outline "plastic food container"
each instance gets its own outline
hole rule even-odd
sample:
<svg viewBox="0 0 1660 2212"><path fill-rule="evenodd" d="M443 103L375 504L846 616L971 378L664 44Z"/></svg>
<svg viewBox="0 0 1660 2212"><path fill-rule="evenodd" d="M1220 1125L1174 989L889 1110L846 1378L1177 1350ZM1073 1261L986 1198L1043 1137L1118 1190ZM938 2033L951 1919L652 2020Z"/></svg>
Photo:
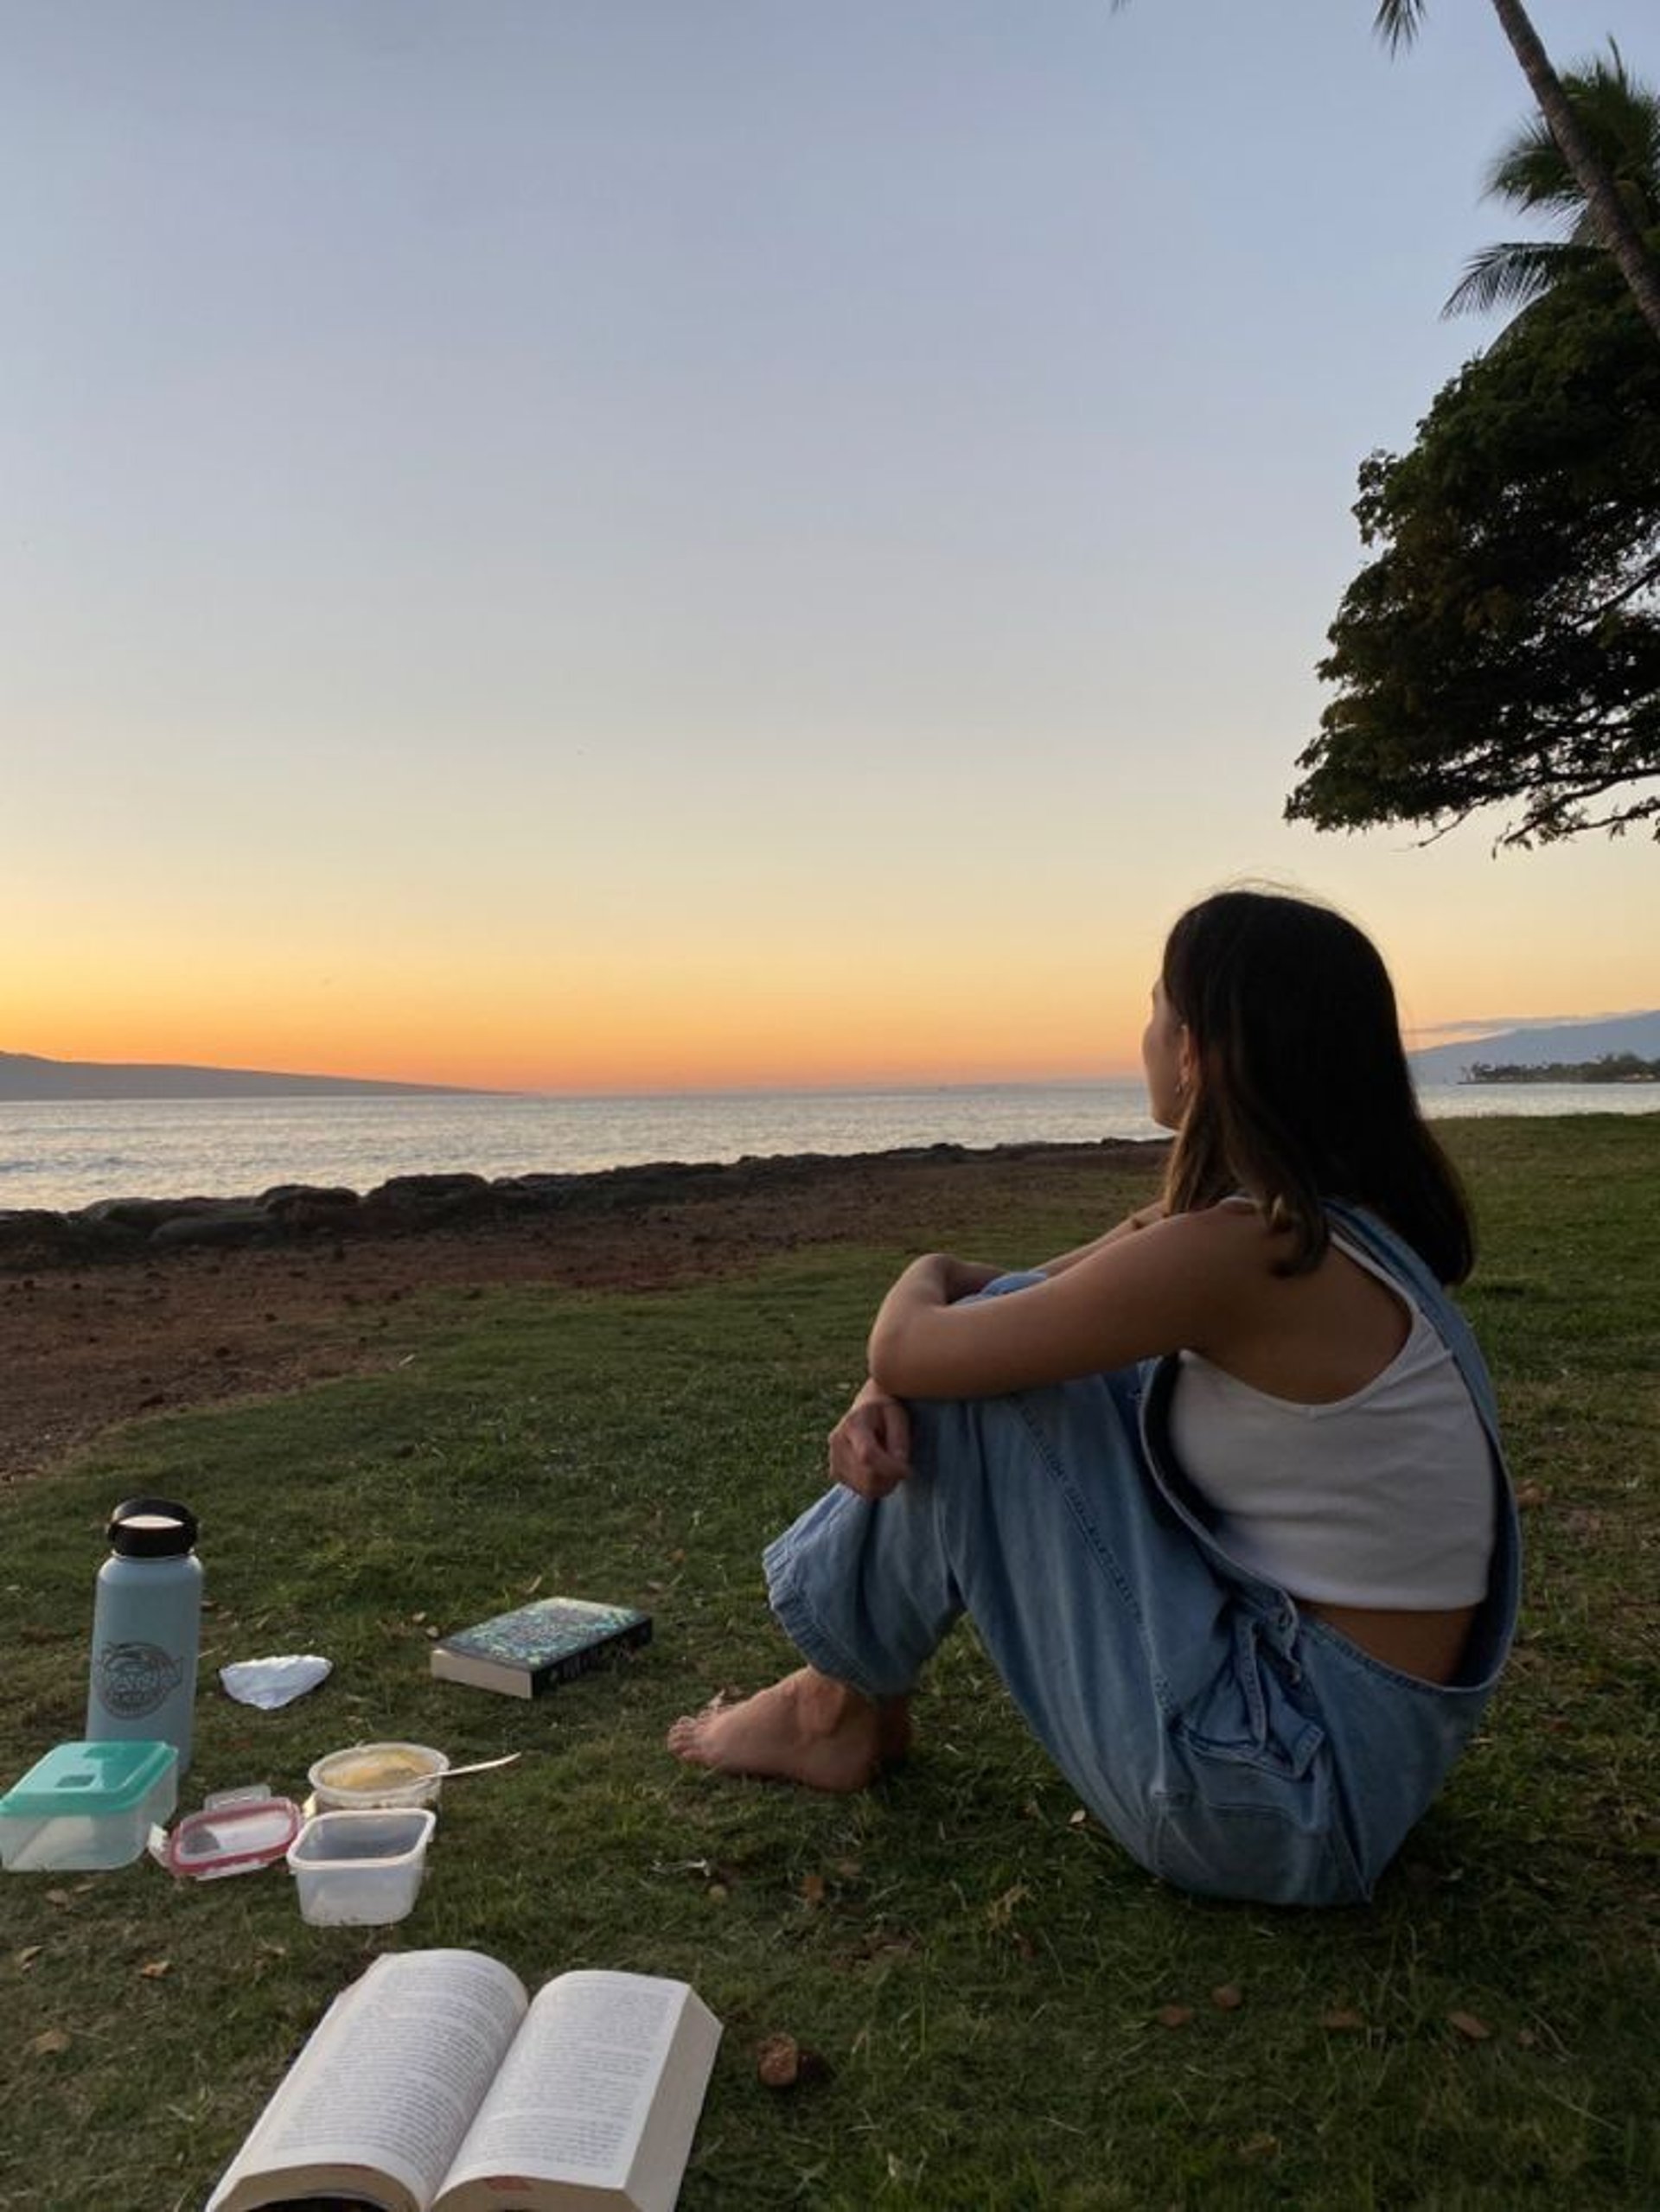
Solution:
<svg viewBox="0 0 1660 2212"><path fill-rule="evenodd" d="M297 1881L302 1916L313 1925L382 1925L403 1919L413 1906L424 1871L426 1848L437 1820L434 1813L425 1807L322 1811L310 1819L287 1852L287 1861Z"/></svg>
<svg viewBox="0 0 1660 2212"><path fill-rule="evenodd" d="M40 1760L0 1801L0 1862L10 1871L105 1870L131 1864L143 1854L151 1825L169 1816L177 1801L178 1754L173 1744L144 1740L62 1743Z"/></svg>
<svg viewBox="0 0 1660 2212"><path fill-rule="evenodd" d="M208 1881L257 1870L284 1858L301 1827L300 1810L286 1797L274 1797L264 1785L209 1794L201 1809L183 1818L167 1839L162 1862L176 1877Z"/></svg>
<svg viewBox="0 0 1660 2212"><path fill-rule="evenodd" d="M308 1775L317 1811L420 1806L435 1802L450 1762L447 1754L428 1746L408 1743L389 1742L361 1744L328 1755L310 1767Z"/></svg>

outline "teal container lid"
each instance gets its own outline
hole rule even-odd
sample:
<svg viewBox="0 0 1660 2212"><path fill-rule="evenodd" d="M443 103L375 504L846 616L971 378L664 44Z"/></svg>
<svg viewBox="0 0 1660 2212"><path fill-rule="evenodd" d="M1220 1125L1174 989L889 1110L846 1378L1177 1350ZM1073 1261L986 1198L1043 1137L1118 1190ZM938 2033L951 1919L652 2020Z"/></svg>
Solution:
<svg viewBox="0 0 1660 2212"><path fill-rule="evenodd" d="M72 1816L94 1818L131 1811L176 1766L176 1747L160 1741L112 1741L61 1743L46 1755L0 1800L0 1818L45 1820Z"/></svg>

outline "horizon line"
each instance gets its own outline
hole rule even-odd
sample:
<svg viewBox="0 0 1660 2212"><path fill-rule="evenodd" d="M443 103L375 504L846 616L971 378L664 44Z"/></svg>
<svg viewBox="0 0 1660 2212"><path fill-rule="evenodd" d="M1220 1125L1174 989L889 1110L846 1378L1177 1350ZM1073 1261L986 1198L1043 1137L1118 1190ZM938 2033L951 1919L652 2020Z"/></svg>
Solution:
<svg viewBox="0 0 1660 2212"><path fill-rule="evenodd" d="M1079 1087L1140 1081L1142 1069L1126 1062L1089 1070L1036 1070L1022 1073L935 1074L874 1071L827 1081L777 1078L727 1083L692 1081L626 1085L509 1085L228 1065L208 1061L80 1059L0 1048L0 1061L22 1061L48 1068L235 1077L267 1077L286 1083L310 1082L422 1092L437 1095L527 1099L607 1099L701 1096L718 1097L854 1093L879 1090L929 1092L1009 1087ZM1402 1028L1401 1039L1408 1055L1543 1029L1587 1027L1601 1022L1647 1018L1660 1013L1660 1008L1632 1008L1618 1011L1576 1016L1474 1017Z"/></svg>

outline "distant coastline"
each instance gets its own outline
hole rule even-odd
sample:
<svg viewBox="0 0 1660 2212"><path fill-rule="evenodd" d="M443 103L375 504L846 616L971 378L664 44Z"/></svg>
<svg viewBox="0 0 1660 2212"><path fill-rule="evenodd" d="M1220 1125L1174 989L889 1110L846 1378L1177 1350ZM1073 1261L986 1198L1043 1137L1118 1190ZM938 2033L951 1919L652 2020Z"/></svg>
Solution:
<svg viewBox="0 0 1660 2212"><path fill-rule="evenodd" d="M33 1055L0 1052L0 1101L58 1103L101 1100L118 1100L322 1097L485 1097L502 1094L462 1087L167 1063L102 1063L55 1060Z"/></svg>
<svg viewBox="0 0 1660 2212"><path fill-rule="evenodd" d="M1463 1086L1483 1083L1587 1082L1600 1084L1624 1079L1606 1072L1606 1063L1618 1061L1625 1067L1660 1066L1660 1010L1524 1027L1488 1028L1462 1042L1416 1049L1408 1056L1416 1082L1443 1082Z"/></svg>
<svg viewBox="0 0 1660 2212"><path fill-rule="evenodd" d="M560 1099L565 1093L539 1086L532 1091L176 1063L91 1062L0 1050L0 1106L303 1100L494 1100L507 1103ZM1660 1080L1660 1009L1647 1011L1500 1030L1490 1027L1460 1042L1418 1048L1407 1055L1415 1083L1455 1085L1632 1082ZM919 1074L835 1086L854 1099L882 1092L912 1094L979 1090L1095 1090L1134 1080L1127 1074L942 1082ZM725 1099L831 1095L820 1087L776 1082L731 1091L706 1089L695 1082L648 1097Z"/></svg>
<svg viewBox="0 0 1660 2212"><path fill-rule="evenodd" d="M1660 1082L1660 1058L1645 1060L1633 1054L1608 1054L1593 1061L1579 1062L1510 1063L1471 1062L1459 1081L1468 1084L1650 1084Z"/></svg>

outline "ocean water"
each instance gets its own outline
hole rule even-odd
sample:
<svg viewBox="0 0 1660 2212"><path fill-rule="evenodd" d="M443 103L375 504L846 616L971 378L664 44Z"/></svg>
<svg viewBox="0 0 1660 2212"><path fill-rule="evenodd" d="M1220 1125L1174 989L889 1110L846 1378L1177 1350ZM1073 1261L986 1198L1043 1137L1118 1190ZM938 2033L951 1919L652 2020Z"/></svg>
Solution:
<svg viewBox="0 0 1660 2212"><path fill-rule="evenodd" d="M748 1156L814 1152L841 1155L947 1142L977 1148L1005 1142L1070 1142L1157 1137L1140 1083L1108 1081L910 1089L686 1093L633 1097L384 1097L0 1103L0 1211L29 1208L73 1209L112 1196L246 1195L284 1182L367 1189L396 1174L466 1170L494 1177L527 1172L575 1172L651 1162L730 1162ZM1660 1092L1650 1086L1432 1086L1421 1094L1431 1116L1657 1112Z"/></svg>

